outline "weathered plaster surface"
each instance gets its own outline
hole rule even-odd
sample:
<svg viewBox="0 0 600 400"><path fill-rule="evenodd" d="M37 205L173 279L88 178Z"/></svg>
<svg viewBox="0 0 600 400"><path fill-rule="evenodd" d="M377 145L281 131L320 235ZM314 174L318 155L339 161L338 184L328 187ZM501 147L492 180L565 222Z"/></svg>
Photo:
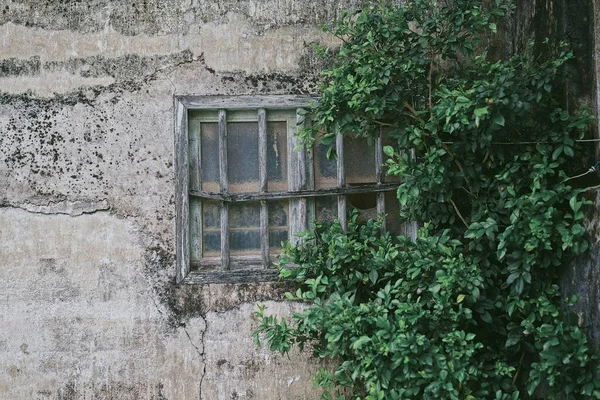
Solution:
<svg viewBox="0 0 600 400"><path fill-rule="evenodd" d="M303 355L286 358L255 347L250 336L256 324L252 317L256 302L266 303L271 312L288 315L301 306L280 302L285 288L281 284L182 286L174 284L174 263L173 96L187 94L315 94L319 64L310 43L337 44L317 26L332 22L341 12L358 6L352 1L265 1L258 2L175 0L125 2L113 0L68 1L46 0L0 0L0 399L315 399L309 375L317 366Z"/></svg>
<svg viewBox="0 0 600 400"><path fill-rule="evenodd" d="M197 346L202 346L201 335L205 328L204 321L198 318L187 321L186 329L172 329L166 322L166 316L154 302L153 289L144 273L143 256L144 250L139 240L136 224L103 211L94 214L77 216L37 214L18 209L6 208L0 210L0 253L2 257L0 288L2 306L0 338L3 370L0 374L0 398L10 399L43 398L68 398L69 392L84 398L83 393L97 395L108 392L114 398L198 398L199 388L197 377L201 375L203 364Z"/></svg>
<svg viewBox="0 0 600 400"><path fill-rule="evenodd" d="M334 46L338 43L319 29L318 24L333 22L343 10L357 8L359 0L271 0L263 1L145 0L126 2L115 0L0 0L0 399L287 399L316 399L307 377L316 366L304 356L287 358L257 348L251 343L255 302L265 302L272 313L289 314L301 306L279 302L286 288L280 284L179 286L174 284L173 96L223 94L316 94L319 64L310 43ZM561 30L539 21L539 33L532 31L531 21L551 8L554 16L570 14L549 1L522 2L508 36L517 47L523 44L516 39L550 31L579 36L579 31ZM579 291L581 280L597 282L597 254L570 280ZM583 310L597 319L597 296L589 284ZM574 66L586 72L587 64Z"/></svg>

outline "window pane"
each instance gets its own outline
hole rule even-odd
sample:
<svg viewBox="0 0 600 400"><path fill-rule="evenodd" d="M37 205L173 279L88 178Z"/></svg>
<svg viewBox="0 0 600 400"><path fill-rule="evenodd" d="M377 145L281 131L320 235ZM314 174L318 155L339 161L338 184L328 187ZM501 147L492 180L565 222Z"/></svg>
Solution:
<svg viewBox="0 0 600 400"><path fill-rule="evenodd" d="M228 138L227 151L228 173L229 191L233 193L240 192L257 192L259 188L258 140L258 122L229 122L227 125L227 134Z"/></svg>
<svg viewBox="0 0 600 400"><path fill-rule="evenodd" d="M315 182L315 186L317 189L328 188L337 186L337 161L334 159L328 160L327 154L331 146L321 143L318 138L314 146Z"/></svg>
<svg viewBox="0 0 600 400"><path fill-rule="evenodd" d="M365 222L370 219L375 219L378 217L377 210L377 193L360 193L360 194L347 195L347 209L349 214L351 210L357 209L360 213L358 221Z"/></svg>
<svg viewBox="0 0 600 400"><path fill-rule="evenodd" d="M348 135L344 137L344 157L345 163L346 181L348 185L359 184L376 183L375 152L374 146L368 144L366 138L356 138Z"/></svg>
<svg viewBox="0 0 600 400"><path fill-rule="evenodd" d="M281 243L288 241L288 211L289 213L288 201L272 201L267 203L268 205L269 223L268 221L269 229L269 244L271 254L278 254L281 250Z"/></svg>
<svg viewBox="0 0 600 400"><path fill-rule="evenodd" d="M220 255L221 240L220 233L220 203L212 201L202 200L202 253L203 257L216 257Z"/></svg>
<svg viewBox="0 0 600 400"><path fill-rule="evenodd" d="M260 203L234 203L229 205L229 231L230 251L231 255L253 255L260 254Z"/></svg>
<svg viewBox="0 0 600 400"><path fill-rule="evenodd" d="M267 122L267 168L268 190L273 191L284 191L288 189L287 182L287 122Z"/></svg>
<svg viewBox="0 0 600 400"><path fill-rule="evenodd" d="M202 205L202 201L197 198L191 197L189 201L189 223L190 257L190 262L197 262L201 260L202 256L202 242L201 238L202 218L201 209Z"/></svg>
<svg viewBox="0 0 600 400"><path fill-rule="evenodd" d="M397 198L396 191L389 191L391 192L386 192L385 197L386 224L387 230L393 234L398 235L407 235L408 231L405 231L403 223L402 225L399 221L400 204Z"/></svg>
<svg viewBox="0 0 600 400"><path fill-rule="evenodd" d="M220 192L219 179L219 148L218 127L218 123L201 123L201 141L200 145L201 149L201 170L202 190L213 192Z"/></svg>
<svg viewBox="0 0 600 400"><path fill-rule="evenodd" d="M316 213L316 217L317 221L322 222L332 222L337 219L337 206L338 208L337 196L328 196L324 197L317 197L315 201Z"/></svg>

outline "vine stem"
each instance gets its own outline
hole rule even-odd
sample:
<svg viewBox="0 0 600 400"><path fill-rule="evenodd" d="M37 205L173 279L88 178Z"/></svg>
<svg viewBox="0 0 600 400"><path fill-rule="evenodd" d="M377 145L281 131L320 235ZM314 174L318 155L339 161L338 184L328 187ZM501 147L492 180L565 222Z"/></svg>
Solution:
<svg viewBox="0 0 600 400"><path fill-rule="evenodd" d="M592 190L595 190L600 189L600 185L596 185L594 186L588 187L582 190L584 192Z"/></svg>
<svg viewBox="0 0 600 400"><path fill-rule="evenodd" d="M569 177L562 181L561 183L564 183L570 180L578 178L586 175L590 173L595 171L595 167L591 167L589 170L581 174L575 176Z"/></svg>

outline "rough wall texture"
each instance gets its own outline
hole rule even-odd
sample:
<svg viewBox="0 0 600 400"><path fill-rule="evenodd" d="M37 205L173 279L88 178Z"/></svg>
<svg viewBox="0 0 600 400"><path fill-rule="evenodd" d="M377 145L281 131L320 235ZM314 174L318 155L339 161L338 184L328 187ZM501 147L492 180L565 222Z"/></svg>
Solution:
<svg viewBox="0 0 600 400"><path fill-rule="evenodd" d="M308 376L316 366L299 358L289 359L256 348L251 340L255 302L265 302L271 311L289 315L296 306L278 302L285 288L277 284L243 285L175 286L174 247L173 95L189 94L315 94L318 65L310 43L336 44L317 25L335 20L341 11L357 7L352 0L312 1L264 1L144 0L129 2L113 0L0 0L0 399L314 399Z"/></svg>
<svg viewBox="0 0 600 400"><path fill-rule="evenodd" d="M278 301L285 289L278 284L185 286L174 285L173 95L191 94L314 94L319 66L309 43L336 44L316 26L336 19L341 11L355 8L359 0L268 0L264 1L146 0L0 0L0 399L315 399L308 377L315 365L297 358L289 359L255 348L251 341L255 301L266 302L271 312L292 313L295 306ZM517 48L525 37L544 37L547 32L575 38L586 37L582 29L571 28L581 21L574 9L589 10L593 2L539 1L521 2L507 36ZM573 291L583 292L582 313L598 333L598 250L592 259L582 260L565 279ZM591 48L583 46L575 69L582 78L576 91L589 105L595 105Z"/></svg>

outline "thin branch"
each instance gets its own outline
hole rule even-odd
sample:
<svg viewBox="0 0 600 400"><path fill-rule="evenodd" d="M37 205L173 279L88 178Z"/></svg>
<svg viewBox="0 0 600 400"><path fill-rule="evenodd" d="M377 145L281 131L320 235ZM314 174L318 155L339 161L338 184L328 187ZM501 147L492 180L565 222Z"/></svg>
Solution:
<svg viewBox="0 0 600 400"><path fill-rule="evenodd" d="M445 143L442 143L442 146L453 159L459 170L463 173L464 173L464 169L461 163L456 159L454 154ZM465 175L465 179L466 181L466 177Z"/></svg>
<svg viewBox="0 0 600 400"><path fill-rule="evenodd" d="M482 162L482 164L486 164L485 163L488 159L490 157L490 153L491 152L487 151Z"/></svg>
<svg viewBox="0 0 600 400"><path fill-rule="evenodd" d="M394 124L383 122L384 121L375 120L371 120L376 124L382 126L386 126L393 127L397 128L399 126Z"/></svg>
<svg viewBox="0 0 600 400"><path fill-rule="evenodd" d="M473 197L477 199L478 197L470 191L468 190L463 186L460 188L462 189L467 193Z"/></svg>
<svg viewBox="0 0 600 400"><path fill-rule="evenodd" d="M451 199L450 200L451 204L453 205L454 209L458 216L461 220L467 229L469 227L468 224L462 215L457 206L455 202Z"/></svg>
<svg viewBox="0 0 600 400"><path fill-rule="evenodd" d="M403 104L415 117L417 119L422 123L426 123L425 122L419 115L417 111L406 101L404 101Z"/></svg>
<svg viewBox="0 0 600 400"><path fill-rule="evenodd" d="M526 352L523 352L519 362L519 367L514 376L512 381L513 385L515 384L522 367L524 359L525 353Z"/></svg>
<svg viewBox="0 0 600 400"><path fill-rule="evenodd" d="M336 34L334 34L334 38L335 37L345 43L346 45L350 46L351 44L340 35Z"/></svg>

